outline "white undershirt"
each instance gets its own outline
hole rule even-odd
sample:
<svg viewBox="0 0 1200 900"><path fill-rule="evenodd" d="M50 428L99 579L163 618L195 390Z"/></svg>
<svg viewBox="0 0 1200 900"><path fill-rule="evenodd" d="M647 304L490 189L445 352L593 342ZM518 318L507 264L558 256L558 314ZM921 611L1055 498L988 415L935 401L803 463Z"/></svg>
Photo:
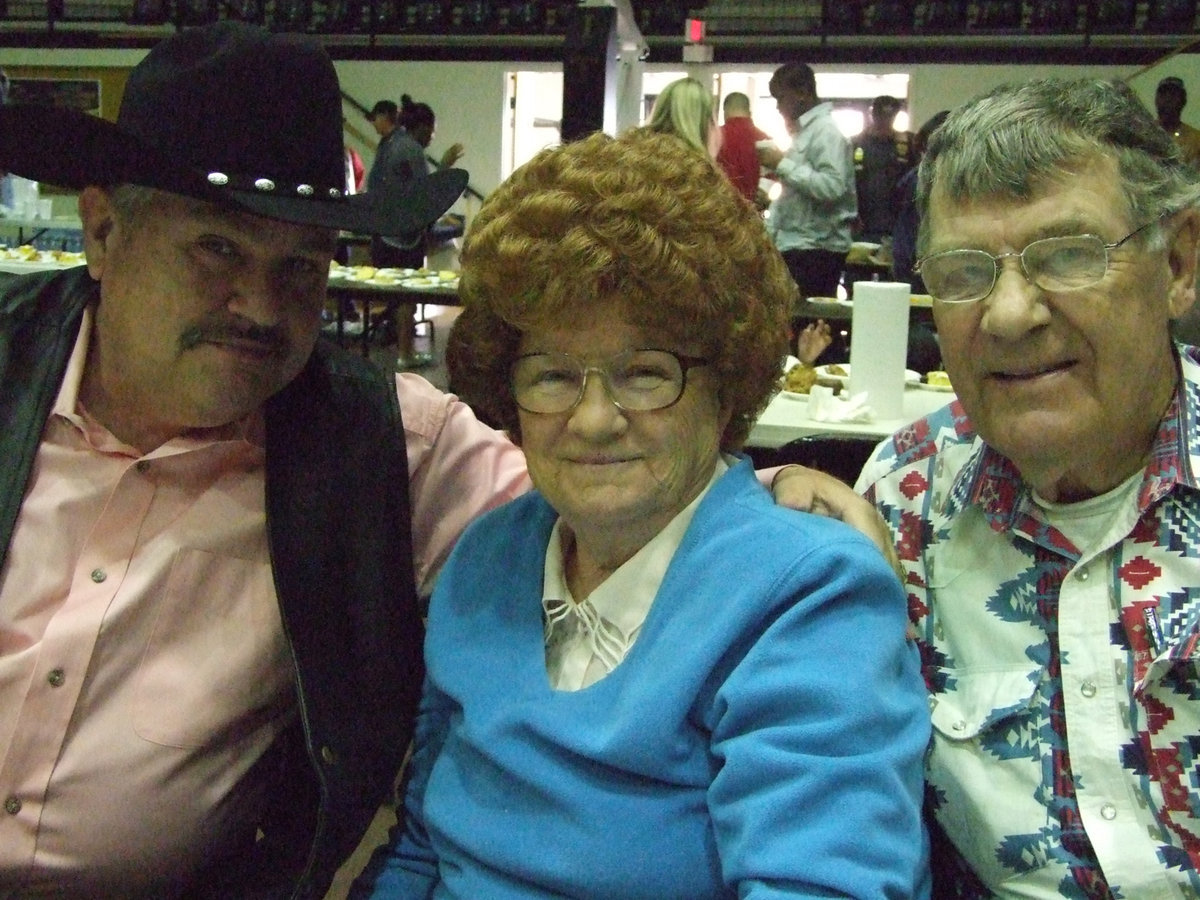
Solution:
<svg viewBox="0 0 1200 900"><path fill-rule="evenodd" d="M556 521L549 538L544 568L543 601L547 674L555 690L576 691L597 682L619 665L635 642L671 561L683 538L702 499L730 466L719 456L712 476L705 488L654 537L610 575L581 602L574 598L565 581L562 520Z"/></svg>
<svg viewBox="0 0 1200 900"><path fill-rule="evenodd" d="M1052 502L1033 492L1033 500L1043 511L1049 524L1069 538L1083 556L1089 556L1094 546L1111 543L1105 539L1116 518L1128 507L1131 499L1142 483L1144 471L1138 470L1123 482L1104 494L1081 501L1070 503Z"/></svg>

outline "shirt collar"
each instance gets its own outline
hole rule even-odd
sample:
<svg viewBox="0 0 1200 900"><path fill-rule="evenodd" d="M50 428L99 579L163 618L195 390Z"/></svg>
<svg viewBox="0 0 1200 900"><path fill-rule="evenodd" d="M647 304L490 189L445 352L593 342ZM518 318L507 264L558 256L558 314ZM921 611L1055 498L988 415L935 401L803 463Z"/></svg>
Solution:
<svg viewBox="0 0 1200 900"><path fill-rule="evenodd" d="M617 569L585 599L601 618L617 628L626 640L644 622L669 566L701 502L715 483L729 469L726 461L719 456L713 474L705 488L656 535L635 554ZM560 517L553 527L548 544L544 567L542 609L557 600L579 603L570 593L565 579L563 540L569 536Z"/></svg>
<svg viewBox="0 0 1200 900"><path fill-rule="evenodd" d="M817 118L831 112L832 108L832 103L828 101L819 103L802 114L798 117L797 121L800 128L804 128Z"/></svg>
<svg viewBox="0 0 1200 900"><path fill-rule="evenodd" d="M79 430L87 441L97 449L137 457L168 454L222 442L244 443L260 453L265 447L265 420L260 410L240 420L215 428L197 430L167 443L150 454L144 454L120 441L102 424L89 414L80 401L79 394L95 324L94 304L84 309L79 330L50 414L65 420Z"/></svg>

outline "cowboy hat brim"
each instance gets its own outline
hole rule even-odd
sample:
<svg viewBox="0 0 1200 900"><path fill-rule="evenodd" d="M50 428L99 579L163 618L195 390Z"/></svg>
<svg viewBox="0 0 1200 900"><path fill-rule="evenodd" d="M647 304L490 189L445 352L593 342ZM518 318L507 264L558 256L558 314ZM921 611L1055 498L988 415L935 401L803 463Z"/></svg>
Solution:
<svg viewBox="0 0 1200 900"><path fill-rule="evenodd" d="M111 122L84 112L29 105L0 106L0 170L77 191L90 185L136 184L215 202L234 205L254 214L285 221L367 234L408 235L419 232L440 217L461 196L469 176L464 170L452 169L435 172L426 177L400 182L386 191L332 198L298 194L292 186L268 191L237 183L214 184L210 177L213 173L199 171L177 158L172 158Z"/></svg>

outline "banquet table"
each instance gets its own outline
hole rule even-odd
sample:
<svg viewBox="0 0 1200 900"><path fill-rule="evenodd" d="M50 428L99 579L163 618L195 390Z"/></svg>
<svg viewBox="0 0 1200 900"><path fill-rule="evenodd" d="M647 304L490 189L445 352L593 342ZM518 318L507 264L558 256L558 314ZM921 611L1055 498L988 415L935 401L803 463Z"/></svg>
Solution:
<svg viewBox="0 0 1200 900"><path fill-rule="evenodd" d="M880 441L906 425L929 414L953 401L956 396L952 393L910 386L903 393L903 413L900 417L876 418L868 422L828 422L811 419L808 415L808 404L806 396L781 392L773 399L754 425L747 440L747 446L776 449L796 439L820 435L835 435Z"/></svg>
<svg viewBox="0 0 1200 900"><path fill-rule="evenodd" d="M78 232L82 229L81 220L76 216L57 216L49 218L4 216L0 220L0 232L16 232L16 244L22 244L31 243L36 240L44 233L49 230Z"/></svg>
<svg viewBox="0 0 1200 900"><path fill-rule="evenodd" d="M431 279L413 279L384 283L372 280L356 280L344 277L331 277L328 286L328 294L335 310L334 334L339 344L345 345L347 337L358 338L362 355L368 356L372 335L387 322L399 315L402 308L410 315L425 304L435 304L441 306L458 306L459 300L456 279L445 279L434 285ZM345 315L349 303L359 310L361 326L351 333Z"/></svg>
<svg viewBox="0 0 1200 900"><path fill-rule="evenodd" d="M83 257L66 262L50 259L41 258L28 260L20 259L7 259L0 256L0 273L17 274L55 270L59 270L83 264Z"/></svg>
<svg viewBox="0 0 1200 900"><path fill-rule="evenodd" d="M809 297L800 299L793 304L791 314L793 319L812 319L821 318L832 321L850 321L853 315L854 303L849 300L837 300L830 298ZM910 318L915 321L932 321L932 298L927 295L913 295L910 307Z"/></svg>

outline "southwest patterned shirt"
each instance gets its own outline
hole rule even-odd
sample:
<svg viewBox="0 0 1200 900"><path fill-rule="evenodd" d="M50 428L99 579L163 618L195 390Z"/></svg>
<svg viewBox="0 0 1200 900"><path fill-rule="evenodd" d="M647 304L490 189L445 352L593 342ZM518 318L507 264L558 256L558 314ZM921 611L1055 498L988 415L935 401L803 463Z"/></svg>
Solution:
<svg viewBox="0 0 1200 900"><path fill-rule="evenodd" d="M1180 346L1181 387L1161 422L1149 462L1083 551L1050 523L1011 462L983 444L957 402L907 427L879 447L857 485L890 522L906 574L910 614L918 634L934 727L927 765L927 809L948 838L947 853L955 897L1200 898L1200 484L1200 350Z"/></svg>

